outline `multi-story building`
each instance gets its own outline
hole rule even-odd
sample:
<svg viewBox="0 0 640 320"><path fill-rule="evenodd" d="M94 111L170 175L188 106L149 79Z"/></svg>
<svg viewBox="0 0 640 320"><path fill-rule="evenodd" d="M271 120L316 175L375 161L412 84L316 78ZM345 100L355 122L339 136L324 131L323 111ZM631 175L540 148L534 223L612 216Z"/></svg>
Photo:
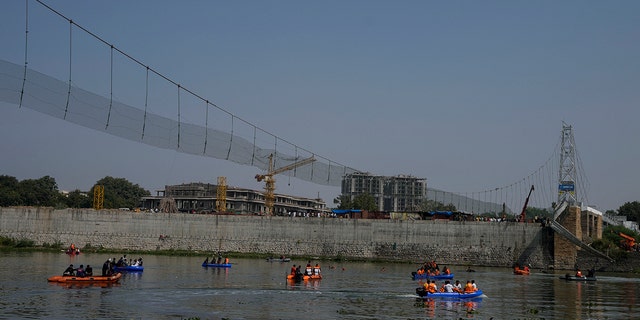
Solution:
<svg viewBox="0 0 640 320"><path fill-rule="evenodd" d="M341 192L343 196L349 196L352 201L357 196L363 194L368 194L374 197L379 211L396 212L413 212L418 211L421 204L426 197L427 184L425 178L418 178L406 175L390 176L374 176L369 173L359 172L347 175L343 179Z"/></svg>
<svg viewBox="0 0 640 320"><path fill-rule="evenodd" d="M189 183L179 185L165 186L165 190L156 190L156 196L151 196L143 197L142 202L143 207L147 209L159 209L163 199L172 199L179 212L206 213L215 212L217 199L217 185L206 183ZM232 212L238 214L261 214L266 211L265 206L264 195L262 191L232 187L227 187L226 196L226 208L228 212ZM275 195L274 212L275 215L288 215L292 213L303 214L324 214L329 212L323 200L277 194Z"/></svg>

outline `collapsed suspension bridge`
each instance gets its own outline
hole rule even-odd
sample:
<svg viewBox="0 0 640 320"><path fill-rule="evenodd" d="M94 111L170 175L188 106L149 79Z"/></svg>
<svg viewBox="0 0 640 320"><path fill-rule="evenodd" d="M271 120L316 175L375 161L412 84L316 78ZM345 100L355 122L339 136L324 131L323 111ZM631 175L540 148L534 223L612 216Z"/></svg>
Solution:
<svg viewBox="0 0 640 320"><path fill-rule="evenodd" d="M237 116L143 63L40 1L26 3L24 14L24 61L17 63L0 58L0 101L31 109L88 128L152 146L190 154L215 158L256 167L265 171L292 166L304 159L316 159L288 173L295 178L323 185L340 186L344 176L360 171L312 152L253 124ZM566 136L563 128L562 138L547 161L531 174L513 183L476 191L444 191L433 188L427 188L427 199L456 206L460 211L498 214L504 210L513 214L512 208L520 208L531 185L535 185L536 192L532 197L532 206L549 209L559 194L574 194L574 200L585 201L588 185L583 177L572 136ZM35 70L33 66L52 64L50 55L57 50L60 56L67 56L60 64L65 72L53 75ZM29 22L37 8L39 13L55 20L48 29L31 30ZM106 85L97 85L86 79L93 78L109 79ZM87 61L99 61L100 67L86 68ZM572 157L566 158L569 144ZM46 44L38 43L47 39ZM559 185L566 189L558 190Z"/></svg>

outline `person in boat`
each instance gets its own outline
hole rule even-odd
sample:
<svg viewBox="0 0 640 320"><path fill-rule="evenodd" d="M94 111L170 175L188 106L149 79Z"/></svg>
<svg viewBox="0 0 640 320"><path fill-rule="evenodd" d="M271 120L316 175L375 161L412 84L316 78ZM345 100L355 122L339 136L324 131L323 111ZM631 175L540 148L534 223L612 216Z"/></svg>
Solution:
<svg viewBox="0 0 640 320"><path fill-rule="evenodd" d="M432 280L428 280L422 285L424 286L424 290L429 293L433 293L437 292L437 287L434 280L432 284Z"/></svg>
<svg viewBox="0 0 640 320"><path fill-rule="evenodd" d="M314 273L316 276L320 275L321 270L319 264L320 263L316 263L315 267L313 269Z"/></svg>
<svg viewBox="0 0 640 320"><path fill-rule="evenodd" d="M138 260L138 264L139 266L143 266L143 259L140 257Z"/></svg>
<svg viewBox="0 0 640 320"><path fill-rule="evenodd" d="M89 277L93 276L93 271L91 266L89 265L88 264L85 270L85 275Z"/></svg>
<svg viewBox="0 0 640 320"><path fill-rule="evenodd" d="M209 260L209 259L207 256L203 263L204 264L208 264Z"/></svg>
<svg viewBox="0 0 640 320"><path fill-rule="evenodd" d="M471 283L473 287L474 291L477 291L477 286L475 282L475 280L471 280Z"/></svg>
<svg viewBox="0 0 640 320"><path fill-rule="evenodd" d="M313 269L311 264L309 260L307 266L306 264L305 273L306 275L311 276L313 273Z"/></svg>
<svg viewBox="0 0 640 320"><path fill-rule="evenodd" d="M296 267L296 266L294 263L292 267L291 266L290 274L294 276L297 274Z"/></svg>
<svg viewBox="0 0 640 320"><path fill-rule="evenodd" d="M452 293L455 291L453 290L454 286L450 283L449 279L448 281L447 279L441 289L442 292L451 293Z"/></svg>
<svg viewBox="0 0 640 320"><path fill-rule="evenodd" d="M67 267L63 273L63 276L74 276L75 274L75 270L72 263L71 265L70 263L69 267Z"/></svg>
<svg viewBox="0 0 640 320"><path fill-rule="evenodd" d="M577 277L578 277L582 278L583 276L583 275L580 269L577 269L575 275Z"/></svg>
<svg viewBox="0 0 640 320"><path fill-rule="evenodd" d="M472 282L468 280L464 288L463 292L466 293L472 293L476 291L475 287L474 289Z"/></svg>
<svg viewBox="0 0 640 320"><path fill-rule="evenodd" d="M298 265L296 269L296 275L300 275L302 274L301 265Z"/></svg>
<svg viewBox="0 0 640 320"><path fill-rule="evenodd" d="M227 257L225 257L224 262L224 264L229 264L230 262L229 263L229 258Z"/></svg>
<svg viewBox="0 0 640 320"><path fill-rule="evenodd" d="M591 278L595 277L595 270L596 269L592 268L588 270L587 277Z"/></svg>
<svg viewBox="0 0 640 320"><path fill-rule="evenodd" d="M86 275L85 268L84 270L84 265L81 264L76 270L76 276L79 277L85 277Z"/></svg>
<svg viewBox="0 0 640 320"><path fill-rule="evenodd" d="M107 276L108 272L110 268L109 266L110 264L110 258L103 263L102 270L102 276Z"/></svg>
<svg viewBox="0 0 640 320"><path fill-rule="evenodd" d="M446 266L443 268L443 273L446 275L450 275L451 273L450 269Z"/></svg>
<svg viewBox="0 0 640 320"><path fill-rule="evenodd" d="M461 284L459 280L456 280L455 284L453 286L453 291L455 292L459 292L459 293L463 292L463 289Z"/></svg>

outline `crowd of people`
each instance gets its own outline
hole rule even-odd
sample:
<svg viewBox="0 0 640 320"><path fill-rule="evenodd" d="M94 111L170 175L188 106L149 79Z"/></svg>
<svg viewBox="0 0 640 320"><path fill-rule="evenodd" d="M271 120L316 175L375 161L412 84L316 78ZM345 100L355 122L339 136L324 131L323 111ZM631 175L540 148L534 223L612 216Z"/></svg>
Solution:
<svg viewBox="0 0 640 320"><path fill-rule="evenodd" d="M321 274L321 268L319 264L320 263L316 263L314 267L309 260L303 272L301 265L296 266L295 263L291 268L290 274L294 276L294 277L307 276L320 276Z"/></svg>
<svg viewBox="0 0 640 320"><path fill-rule="evenodd" d="M450 275L451 273L450 269L446 266L442 268L442 270L440 270L440 268L436 262L434 261L428 261L423 264L416 272L417 275L425 275L431 276L446 275Z"/></svg>
<svg viewBox="0 0 640 320"><path fill-rule="evenodd" d="M207 257L203 263L204 264L229 264L230 262L228 257L223 258L221 254L218 254L217 259L214 257L212 257L210 261L208 257Z"/></svg>
<svg viewBox="0 0 640 320"><path fill-rule="evenodd" d="M82 277L93 276L93 271L91 266L87 264L86 268L81 264L78 268L74 268L73 264L71 264L67 267L63 273L63 276L71 276Z"/></svg>

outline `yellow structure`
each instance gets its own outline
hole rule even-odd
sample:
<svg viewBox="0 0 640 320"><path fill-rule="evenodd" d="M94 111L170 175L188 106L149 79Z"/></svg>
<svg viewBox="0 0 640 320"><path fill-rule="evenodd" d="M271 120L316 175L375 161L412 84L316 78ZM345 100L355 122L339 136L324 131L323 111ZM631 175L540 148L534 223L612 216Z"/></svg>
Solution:
<svg viewBox="0 0 640 320"><path fill-rule="evenodd" d="M269 215L273 215L273 211L275 195L274 196L275 186L275 180L274 175L287 171L292 170L296 168L312 162L317 160L313 156L309 158L301 160L280 168L274 170L273 158L273 154L270 154L269 159L269 163L268 170L266 174L257 174L255 177L258 182L265 181L265 191L264 196L265 200L266 214Z"/></svg>
<svg viewBox="0 0 640 320"><path fill-rule="evenodd" d="M226 181L226 177L217 177L217 184L216 211L219 212L223 212L227 211L226 200L227 186Z"/></svg>
<svg viewBox="0 0 640 320"><path fill-rule="evenodd" d="M99 210L103 209L104 205L104 186L100 185L95 185L94 188L94 192L93 207L95 210Z"/></svg>

